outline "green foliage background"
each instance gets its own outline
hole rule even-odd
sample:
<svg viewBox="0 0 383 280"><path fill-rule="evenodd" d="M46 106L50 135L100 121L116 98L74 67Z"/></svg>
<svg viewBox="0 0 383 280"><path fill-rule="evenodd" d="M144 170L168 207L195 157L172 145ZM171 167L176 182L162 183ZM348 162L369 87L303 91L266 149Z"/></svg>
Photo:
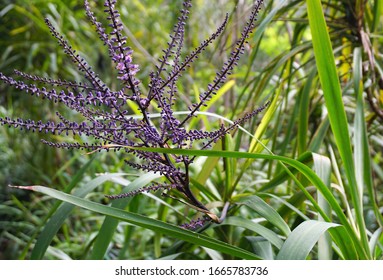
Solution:
<svg viewBox="0 0 383 280"><path fill-rule="evenodd" d="M88 155L78 151L55 150L40 144L41 135L34 135L0 126L0 259L158 259L227 259L242 258L294 259L382 259L383 241L382 233L383 145L383 5L382 0L271 1L266 2L239 66L207 111L216 115L201 115L199 119L190 123L189 127L215 128L225 118L233 120L269 100L273 102L268 111L218 143L211 152L202 152L195 166L193 180L194 190L211 209L219 214L225 202L230 202L231 206L224 224L204 227L199 236L176 227L197 216L195 211L159 194L142 195L112 203L103 196L137 188L159 177L152 174L140 174L124 165L122 154L104 153ZM113 86L113 67L93 28L86 20L82 5L77 1L19 1L0 1L0 71L9 76L16 69L38 75L72 80L80 78L45 26L44 17L49 17L70 42L91 64L104 80ZM209 82L225 60L248 14L252 1L210 1L196 0L187 26L186 47L190 51L214 31L228 12L231 19L224 35L213 44L185 74L182 81L183 94L178 101L178 110L183 111ZM135 52L135 62L140 64L139 78L147 85L148 74L165 46L182 1L122 1L118 4L130 43ZM0 116L18 117L47 120L54 119L58 106L21 93L0 84ZM40 194L8 188L7 184L18 185L42 185L54 189L34 188ZM64 136L47 137L51 140L62 141ZM102 3L92 3L95 9L101 11ZM67 116L79 117L68 111ZM199 151L185 151L197 155Z"/></svg>

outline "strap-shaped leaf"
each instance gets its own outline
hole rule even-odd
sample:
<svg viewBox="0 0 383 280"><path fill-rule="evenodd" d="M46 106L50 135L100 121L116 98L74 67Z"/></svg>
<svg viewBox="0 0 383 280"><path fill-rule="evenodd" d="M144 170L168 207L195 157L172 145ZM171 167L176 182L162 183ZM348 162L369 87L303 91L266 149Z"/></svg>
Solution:
<svg viewBox="0 0 383 280"><path fill-rule="evenodd" d="M279 252L276 259L281 260L302 260L306 259L308 255L318 240L321 235L330 228L340 226L337 224L318 221L313 220L309 220L302 223L296 228L292 232L287 239Z"/></svg>
<svg viewBox="0 0 383 280"><path fill-rule="evenodd" d="M209 237L205 235L182 229L179 227L156 220L137 214L128 212L123 210L100 204L86 200L82 198L71 195L49 188L41 186L28 186L24 187L17 187L17 188L35 191L45 194L52 197L98 213L106 215L125 221L134 225L149 229L176 238L198 245L203 246L234 256L245 259L259 259L261 258L252 253L242 249Z"/></svg>

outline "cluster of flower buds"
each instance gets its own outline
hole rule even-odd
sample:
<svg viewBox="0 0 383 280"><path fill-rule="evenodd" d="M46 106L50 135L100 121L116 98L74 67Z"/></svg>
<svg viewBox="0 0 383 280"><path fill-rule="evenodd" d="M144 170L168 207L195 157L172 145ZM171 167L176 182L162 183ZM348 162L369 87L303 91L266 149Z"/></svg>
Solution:
<svg viewBox="0 0 383 280"><path fill-rule="evenodd" d="M183 56L185 29L191 6L191 0L185 0L167 46L153 72L149 74L148 93L143 95L140 88L139 66L133 62L133 51L127 44L127 37L123 35L124 27L120 18L120 14L116 8L116 0L105 0L104 11L108 23L106 26L97 20L89 2L85 0L85 11L90 22L94 25L100 39L105 45L118 73L115 78L119 90L113 90L106 85L83 57L81 57L55 28L48 19L44 20L51 33L66 54L72 61L84 78L82 82L58 80L31 75L15 70L15 75L32 83L26 83L0 73L0 81L20 91L54 102L59 102L82 116L84 120L77 122L68 120L61 113L57 112L57 122L51 120L47 122L18 118L14 119L7 117L0 118L0 124L35 132L61 134L86 135L89 142L65 143L54 143L43 139L43 143L56 148L77 149L85 149L91 152L96 151L123 150L137 160L125 160L129 166L140 170L160 173L167 182L156 184L125 194L108 197L113 198L121 198L159 189L178 193L178 197L182 197L186 203L205 214L207 218L199 219L183 226L192 230L204 224L212 215L202 202L196 198L190 188L189 165L193 163L194 158L136 150L135 147L176 148L194 147L198 145L202 149L206 149L243 122L248 120L262 111L268 103L247 114L227 127L222 125L215 131L206 131L188 128L187 124L202 106L206 105L222 86L237 64L248 38L254 27L254 23L263 1L257 0L252 9L248 20L228 59L196 101L189 109L190 113L182 118L174 114L174 106L176 98L181 95L177 82L183 74L209 45L222 34L228 22L228 14L215 32L187 55ZM135 102L142 114L142 119L128 117L130 109L127 103L128 100ZM157 123L150 121L153 103L160 109L160 117Z"/></svg>

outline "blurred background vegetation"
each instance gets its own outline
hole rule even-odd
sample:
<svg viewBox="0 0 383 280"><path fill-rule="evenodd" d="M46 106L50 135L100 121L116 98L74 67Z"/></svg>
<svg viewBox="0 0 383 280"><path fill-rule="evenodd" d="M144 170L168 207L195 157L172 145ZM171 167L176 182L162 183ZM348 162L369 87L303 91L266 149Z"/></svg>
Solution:
<svg viewBox="0 0 383 280"><path fill-rule="evenodd" d="M327 118L313 51L305 1L287 1L267 0L259 16L257 31L249 40L246 51L221 99L215 100L209 111L233 120L269 100L277 98L278 106L265 133L267 147L275 154L297 159L308 150L330 157L334 166L340 163ZM0 259L29 259L35 240L55 202L51 198L23 191L10 190L6 185L42 185L65 191L77 173L92 157L96 157L78 181L78 186L84 185L101 173L133 173L116 153L85 154L79 151L53 149L41 144L40 138L62 141L64 136L46 137L0 126ZM51 36L43 21L48 16L79 53L87 59L103 80L112 85L114 81L110 76L113 69L105 48L85 16L82 1L44 1L0 0L0 72L10 76L17 69L31 74L71 80L82 80L78 73ZM381 212L383 199L383 125L383 1L329 0L322 2L332 44L351 133L355 133L352 123L356 106L353 88L353 56L355 48L362 48L363 86L365 104L365 122L368 134L375 198ZM195 0L186 30L186 52L192 50L215 30L228 11L230 20L223 36L218 39L183 76L183 95L179 99L179 111L186 110L188 104L209 82L223 63L240 32L252 4L249 0L219 0L213 1ZM138 74L144 86L148 84L147 78L168 40L168 35L176 21L182 1L159 0L129 1L119 0L118 5L135 58L141 70ZM104 217L76 207L54 238L44 258L50 259L87 258ZM104 258L151 259L161 257L175 241L171 238L157 235L146 229L131 227L121 223L116 232ZM55 110L66 110L57 105L32 97L0 84L0 116L19 117L46 121L55 118ZM243 173L236 189L238 193L256 193L281 171L281 167L272 161L257 161L244 170L235 170ZM309 202L290 200L298 190L291 179L266 190L281 199L264 199L277 210L287 201L309 217L316 216ZM129 202L128 210L173 223L182 223L182 217L170 218L165 214L170 210L148 196L137 196ZM213 170L207 181L210 190L220 193L225 186L223 162L213 163ZM102 184L86 197L107 204L103 194L117 194L121 189L118 182L111 180ZM201 247L185 246L179 258L230 258ZM245 231L227 226L228 234L217 231L210 234L229 243L246 248L243 238ZM375 232L379 227L378 219L372 208L367 206L364 210L368 232ZM252 139L238 134L233 135L231 147L237 151L249 145ZM287 211L283 217L292 229L302 221L302 216L293 211ZM341 184L342 168L333 167L331 180L334 185ZM98 18L102 19L102 3L91 1ZM248 131L255 132L257 120L245 125ZM253 219L257 218L257 213L241 212ZM67 110L65 115L75 119L79 117ZM191 125L211 126L207 121ZM381 255L381 244L375 255ZM372 196L366 194L367 205ZM182 206L173 206L182 212ZM211 122L220 125L216 119Z"/></svg>

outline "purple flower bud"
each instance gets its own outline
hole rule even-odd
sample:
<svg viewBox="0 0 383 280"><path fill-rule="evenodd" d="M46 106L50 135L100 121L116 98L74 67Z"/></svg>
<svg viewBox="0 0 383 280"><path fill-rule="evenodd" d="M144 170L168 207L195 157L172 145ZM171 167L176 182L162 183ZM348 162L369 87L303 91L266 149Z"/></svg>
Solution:
<svg viewBox="0 0 383 280"><path fill-rule="evenodd" d="M123 62L119 62L116 67L116 69L120 70L121 71L125 69L126 69L125 64Z"/></svg>

